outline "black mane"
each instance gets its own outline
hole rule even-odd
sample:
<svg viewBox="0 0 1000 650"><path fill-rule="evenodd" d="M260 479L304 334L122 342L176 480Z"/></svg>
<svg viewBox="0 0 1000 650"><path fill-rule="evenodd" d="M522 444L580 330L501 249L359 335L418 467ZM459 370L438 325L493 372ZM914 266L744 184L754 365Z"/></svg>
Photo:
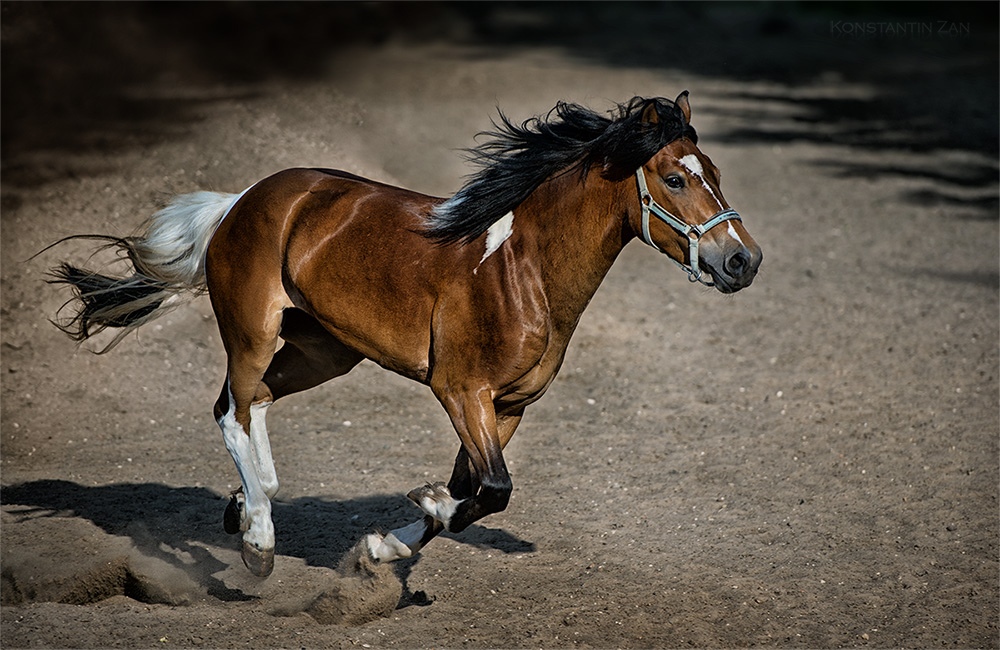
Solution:
<svg viewBox="0 0 1000 650"><path fill-rule="evenodd" d="M578 105L560 102L546 116L529 119L519 126L514 124L501 112L499 125L494 121L495 131L477 134L491 139L468 151L470 160L481 167L454 196L438 206L429 217L424 234L440 243L469 242L481 235L497 220L520 204L544 182L559 172L578 166L584 175L594 166L607 178L624 179L631 175L665 145L684 136L697 143L697 135L674 102L661 98L648 99L636 97L625 104L620 104L608 117ZM649 105L654 105L658 118L656 123L644 122L642 116Z"/></svg>

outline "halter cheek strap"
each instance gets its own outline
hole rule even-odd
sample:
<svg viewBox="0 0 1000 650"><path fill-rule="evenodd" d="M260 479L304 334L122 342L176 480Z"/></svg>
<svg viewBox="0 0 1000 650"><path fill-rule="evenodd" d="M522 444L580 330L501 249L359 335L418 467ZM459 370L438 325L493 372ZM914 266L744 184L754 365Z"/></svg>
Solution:
<svg viewBox="0 0 1000 650"><path fill-rule="evenodd" d="M733 208L722 210L700 225L690 225L680 220L653 200L646 183L642 167L638 167L636 174L642 212L641 219L641 237L643 241L658 251L664 253L652 240L649 229L649 218L651 213L675 230L689 238L689 265L670 257L678 266L687 272L689 281L693 282L697 281L708 286L714 286L714 283L705 280L699 266L698 250L701 237L714 227L728 220L742 221L740 216Z"/></svg>

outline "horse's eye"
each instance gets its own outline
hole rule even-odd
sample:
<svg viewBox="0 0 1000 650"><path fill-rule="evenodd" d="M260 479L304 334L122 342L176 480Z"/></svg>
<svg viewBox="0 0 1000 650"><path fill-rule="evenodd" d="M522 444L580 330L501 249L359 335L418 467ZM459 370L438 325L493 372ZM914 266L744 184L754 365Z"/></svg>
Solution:
<svg viewBox="0 0 1000 650"><path fill-rule="evenodd" d="M668 188L676 190L683 188L685 183L683 178L679 175L675 174L671 174L671 175L665 178L664 181Z"/></svg>

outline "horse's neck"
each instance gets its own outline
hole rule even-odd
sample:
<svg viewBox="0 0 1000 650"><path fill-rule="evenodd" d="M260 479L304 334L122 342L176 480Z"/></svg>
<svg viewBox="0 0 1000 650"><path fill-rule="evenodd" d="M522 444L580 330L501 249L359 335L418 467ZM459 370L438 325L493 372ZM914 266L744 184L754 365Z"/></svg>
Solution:
<svg viewBox="0 0 1000 650"><path fill-rule="evenodd" d="M627 206L622 184L609 181L592 171L584 184L577 172L569 172L543 185L522 205L535 216L535 236L542 261L541 271L553 318L558 326L570 335L584 310L624 246L630 238L629 231L624 225Z"/></svg>

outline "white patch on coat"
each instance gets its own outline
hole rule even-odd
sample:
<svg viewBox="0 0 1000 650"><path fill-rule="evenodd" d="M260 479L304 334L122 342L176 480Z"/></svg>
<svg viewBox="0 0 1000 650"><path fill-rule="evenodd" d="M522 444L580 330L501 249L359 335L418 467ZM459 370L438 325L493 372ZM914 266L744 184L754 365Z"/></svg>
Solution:
<svg viewBox="0 0 1000 650"><path fill-rule="evenodd" d="M693 154L688 154L678 160L678 163L699 180L718 205L719 209L722 210L723 206L721 202L707 182L703 174L704 170L698 158Z"/></svg>
<svg viewBox="0 0 1000 650"><path fill-rule="evenodd" d="M480 264L497 251L500 247L512 234L513 212L510 211L490 226L486 233L485 252L480 261Z"/></svg>

